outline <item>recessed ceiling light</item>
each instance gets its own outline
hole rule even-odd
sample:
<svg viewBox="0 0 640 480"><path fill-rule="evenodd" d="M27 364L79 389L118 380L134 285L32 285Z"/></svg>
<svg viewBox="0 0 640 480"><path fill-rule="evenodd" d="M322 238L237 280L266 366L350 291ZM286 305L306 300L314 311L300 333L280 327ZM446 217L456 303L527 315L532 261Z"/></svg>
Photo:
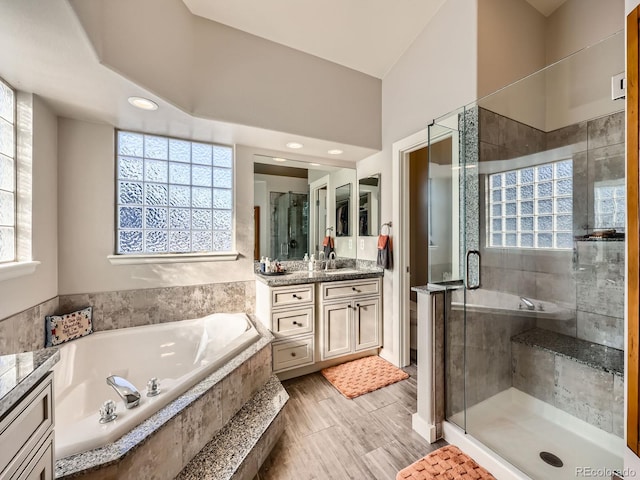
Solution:
<svg viewBox="0 0 640 480"><path fill-rule="evenodd" d="M320 166L320 164L318 163L310 163L311 166Z"/></svg>
<svg viewBox="0 0 640 480"><path fill-rule="evenodd" d="M273 160L277 162L286 162L286 159L282 158L278 158L274 157Z"/></svg>
<svg viewBox="0 0 640 480"><path fill-rule="evenodd" d="M343 153L343 150L337 149L330 149L332 150L328 150L328 154L335 155L339 155Z"/></svg>
<svg viewBox="0 0 640 480"><path fill-rule="evenodd" d="M132 105L138 108L145 110L158 110L158 104L144 97L133 96L128 98L128 102Z"/></svg>
<svg viewBox="0 0 640 480"><path fill-rule="evenodd" d="M303 147L303 144L296 142L290 142L286 144L287 147L293 149L299 149Z"/></svg>

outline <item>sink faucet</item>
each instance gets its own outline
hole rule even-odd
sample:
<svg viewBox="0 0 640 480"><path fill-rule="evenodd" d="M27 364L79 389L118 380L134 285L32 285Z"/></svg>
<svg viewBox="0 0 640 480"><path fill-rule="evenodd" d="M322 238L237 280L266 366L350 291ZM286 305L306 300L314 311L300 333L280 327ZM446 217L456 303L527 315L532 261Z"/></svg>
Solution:
<svg viewBox="0 0 640 480"><path fill-rule="evenodd" d="M130 409L138 406L141 396L138 390L130 382L123 378L118 376L113 375L106 378L107 384L114 388L114 389L123 400L126 408Z"/></svg>
<svg viewBox="0 0 640 480"><path fill-rule="evenodd" d="M525 305L528 311L529 310L535 310L535 306L532 301L526 298L521 296L520 299Z"/></svg>
<svg viewBox="0 0 640 480"><path fill-rule="evenodd" d="M331 251L329 255L329 258L326 263L325 267L325 271L327 271L329 268L330 262L332 266L331 267L333 270L335 267L335 262L336 256L335 251Z"/></svg>

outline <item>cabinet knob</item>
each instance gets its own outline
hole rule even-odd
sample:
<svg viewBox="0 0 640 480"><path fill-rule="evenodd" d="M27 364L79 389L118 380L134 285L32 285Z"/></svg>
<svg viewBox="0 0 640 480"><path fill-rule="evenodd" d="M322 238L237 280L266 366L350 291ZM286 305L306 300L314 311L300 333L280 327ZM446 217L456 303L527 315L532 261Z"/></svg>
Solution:
<svg viewBox="0 0 640 480"><path fill-rule="evenodd" d="M291 356L294 357L296 356L296 353L295 352L291 352Z"/></svg>
<svg viewBox="0 0 640 480"><path fill-rule="evenodd" d="M352 287L352 291L358 292L359 294L360 290L355 287Z"/></svg>
<svg viewBox="0 0 640 480"><path fill-rule="evenodd" d="M302 298L300 297L296 294L294 292L293 297L293 298L298 299Z"/></svg>
<svg viewBox="0 0 640 480"><path fill-rule="evenodd" d="M357 302L356 307L360 307L360 304L358 303Z"/></svg>
<svg viewBox="0 0 640 480"><path fill-rule="evenodd" d="M296 321L291 322L294 324L292 325L298 325L298 322Z"/></svg>

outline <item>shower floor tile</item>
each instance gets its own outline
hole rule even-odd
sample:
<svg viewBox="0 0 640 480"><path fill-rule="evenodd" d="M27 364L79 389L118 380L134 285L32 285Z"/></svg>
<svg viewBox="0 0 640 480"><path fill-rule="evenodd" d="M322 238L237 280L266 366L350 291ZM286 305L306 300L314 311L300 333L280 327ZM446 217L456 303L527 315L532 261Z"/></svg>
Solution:
<svg viewBox="0 0 640 480"><path fill-rule="evenodd" d="M624 451L624 440L611 434L598 429L554 407L524 393L514 388L510 388L468 409L467 414L467 432L473 437L534 479L559 480L579 478L610 479L612 470L623 470L623 460L620 453ZM564 465L558 468L549 465L542 460L539 455L542 451L550 452L560 458ZM462 413L453 416L450 420L458 425L462 424Z"/></svg>

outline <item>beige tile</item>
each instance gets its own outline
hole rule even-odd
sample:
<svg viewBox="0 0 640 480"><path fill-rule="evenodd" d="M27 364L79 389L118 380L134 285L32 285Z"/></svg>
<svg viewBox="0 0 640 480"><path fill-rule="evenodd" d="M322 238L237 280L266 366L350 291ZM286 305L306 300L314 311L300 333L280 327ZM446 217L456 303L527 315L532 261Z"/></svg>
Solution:
<svg viewBox="0 0 640 480"><path fill-rule="evenodd" d="M118 467L118 480L166 480L173 479L180 471L182 467L182 423L180 418L176 417L168 422L164 427L153 435L145 442L143 447L136 449L124 458Z"/></svg>
<svg viewBox="0 0 640 480"><path fill-rule="evenodd" d="M210 389L200 398L181 414L182 420L182 460L185 465L204 447L223 426L222 419L222 389L220 383L213 388Z"/></svg>

